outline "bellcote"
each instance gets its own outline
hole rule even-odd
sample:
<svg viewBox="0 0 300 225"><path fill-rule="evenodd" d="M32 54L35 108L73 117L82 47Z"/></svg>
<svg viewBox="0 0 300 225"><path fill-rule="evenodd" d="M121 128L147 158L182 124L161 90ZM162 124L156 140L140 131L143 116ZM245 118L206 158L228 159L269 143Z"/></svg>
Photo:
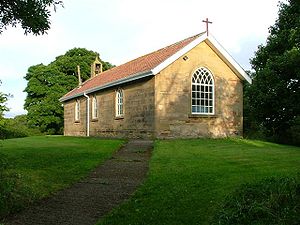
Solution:
<svg viewBox="0 0 300 225"><path fill-rule="evenodd" d="M96 56L95 60L91 65L91 78L96 76L100 74L101 72L102 74L102 62L101 64L100 60L98 56Z"/></svg>

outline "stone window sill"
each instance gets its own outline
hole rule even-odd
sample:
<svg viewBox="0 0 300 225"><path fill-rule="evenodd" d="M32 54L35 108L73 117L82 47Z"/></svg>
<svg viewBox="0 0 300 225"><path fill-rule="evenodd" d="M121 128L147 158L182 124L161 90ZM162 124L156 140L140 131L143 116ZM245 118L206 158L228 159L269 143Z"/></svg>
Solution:
<svg viewBox="0 0 300 225"><path fill-rule="evenodd" d="M94 118L90 121L93 122L98 122L98 118Z"/></svg>
<svg viewBox="0 0 300 225"><path fill-rule="evenodd" d="M207 115L203 114L189 114L188 117L191 118L215 118L219 117L215 114L212 115L208 114Z"/></svg>
<svg viewBox="0 0 300 225"><path fill-rule="evenodd" d="M73 123L78 124L80 123L80 120L74 120L76 121Z"/></svg>
<svg viewBox="0 0 300 225"><path fill-rule="evenodd" d="M124 119L124 116L117 116L116 115L115 120L120 120Z"/></svg>

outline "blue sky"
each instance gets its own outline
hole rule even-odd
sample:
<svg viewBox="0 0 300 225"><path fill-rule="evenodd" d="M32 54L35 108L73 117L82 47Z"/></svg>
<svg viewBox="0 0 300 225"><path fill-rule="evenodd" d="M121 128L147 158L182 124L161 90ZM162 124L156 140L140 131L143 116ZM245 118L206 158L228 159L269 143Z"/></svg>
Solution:
<svg viewBox="0 0 300 225"><path fill-rule="evenodd" d="M83 47L100 53L101 59L118 65L137 57L201 32L205 30L205 24L200 22L207 17L213 22L209 29L213 35L244 69L250 69L249 58L253 57L258 45L264 44L268 34L268 28L273 25L277 17L278 7L278 0L253 0L249 1L233 0L222 1L218 0L128 0L124 1L118 0L64 0L64 8L59 8L51 17L51 28L46 35L41 36L25 35L23 30L19 28L9 28L0 35L0 79L2 83L0 91L6 93L11 93L14 97L9 100L7 105L11 110L4 115L8 117L26 113L23 107L26 95L23 91L27 84L24 78L29 67L40 63L47 64L54 60L56 56L64 54L68 50L75 47Z"/></svg>

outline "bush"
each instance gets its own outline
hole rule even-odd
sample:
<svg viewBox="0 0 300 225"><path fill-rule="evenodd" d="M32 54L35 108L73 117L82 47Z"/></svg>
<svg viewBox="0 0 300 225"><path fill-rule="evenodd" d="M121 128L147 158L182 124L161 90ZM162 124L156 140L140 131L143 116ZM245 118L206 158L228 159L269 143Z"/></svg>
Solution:
<svg viewBox="0 0 300 225"><path fill-rule="evenodd" d="M280 143L286 144L290 144L298 146L300 146L300 116L297 116L293 122L293 123L289 129L281 135L278 138L277 136L277 141Z"/></svg>
<svg viewBox="0 0 300 225"><path fill-rule="evenodd" d="M24 207L24 202L26 202L30 201L30 197L29 197L31 194L28 188L27 188L22 184L22 180L20 175L15 173L9 172L9 170L10 166L9 161L6 156L0 153L0 218L1 218L5 216L14 211L17 211Z"/></svg>
<svg viewBox="0 0 300 225"><path fill-rule="evenodd" d="M231 224L240 225L300 225L300 183L299 178L290 178L286 177L284 178L268 178L254 184L244 184L225 199L225 201L216 216L213 224L224 225L233 225Z"/></svg>
<svg viewBox="0 0 300 225"><path fill-rule="evenodd" d="M36 128L32 128L28 126L27 120L27 116L25 115L19 115L21 116L17 116L13 119L2 119L2 126L0 126L0 138L3 139L17 138L31 136L35 136L43 134L38 130L40 129Z"/></svg>

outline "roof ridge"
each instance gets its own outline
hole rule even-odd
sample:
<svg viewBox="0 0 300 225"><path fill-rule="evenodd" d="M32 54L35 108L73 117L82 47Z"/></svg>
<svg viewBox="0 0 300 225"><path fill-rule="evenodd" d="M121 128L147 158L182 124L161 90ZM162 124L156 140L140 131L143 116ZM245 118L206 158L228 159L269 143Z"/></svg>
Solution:
<svg viewBox="0 0 300 225"><path fill-rule="evenodd" d="M196 38L198 36L200 37L201 35L205 33L206 32L203 32L192 36L176 42L168 45L159 49L145 54L129 61L125 63L120 65L120 66L128 63L138 59L144 57L148 55L150 55L156 52L159 52L160 51L168 48L179 44L190 39Z"/></svg>
<svg viewBox="0 0 300 225"><path fill-rule="evenodd" d="M171 56L183 48L203 35L205 32L200 33L176 42L159 49L143 55L107 70L96 76L90 78L83 82L81 86L75 88L62 97L61 99L71 99L71 96L74 96L84 92L87 90L91 89L95 86L100 86L131 76L131 75L143 73L151 71Z"/></svg>
<svg viewBox="0 0 300 225"><path fill-rule="evenodd" d="M190 39L196 38L197 36L199 37L205 33L206 32L202 32L200 33L199 33L190 37L184 39L180 41L175 42L175 43L168 45L157 50L150 52L138 57L126 62L112 68L108 70L104 71L104 72L108 71L113 70L113 69L126 64L129 63L133 62L134 61L144 57L160 51L168 48L179 44Z"/></svg>
<svg viewBox="0 0 300 225"><path fill-rule="evenodd" d="M180 41L178 41L172 44L158 50L157 51L167 48L171 47L172 46L177 45L181 43L190 39L195 39L193 38L200 37L204 33L206 32L202 32L202 33L197 34L190 37L184 39ZM155 50L154 52L156 52Z"/></svg>
<svg viewBox="0 0 300 225"><path fill-rule="evenodd" d="M111 71L119 67L130 63L134 61L147 56L165 49L169 48L173 46L175 46L183 42L194 38L199 37L205 33L206 32L203 32L199 33L190 37L184 39L176 42L172 44L166 46L157 50L150 52L138 57L126 62L119 65L111 68L105 71L98 75L103 75L105 73L109 71ZM99 76L93 76L95 77L91 77L82 83L82 86L85 83L94 79ZM78 86L77 88L79 88Z"/></svg>

